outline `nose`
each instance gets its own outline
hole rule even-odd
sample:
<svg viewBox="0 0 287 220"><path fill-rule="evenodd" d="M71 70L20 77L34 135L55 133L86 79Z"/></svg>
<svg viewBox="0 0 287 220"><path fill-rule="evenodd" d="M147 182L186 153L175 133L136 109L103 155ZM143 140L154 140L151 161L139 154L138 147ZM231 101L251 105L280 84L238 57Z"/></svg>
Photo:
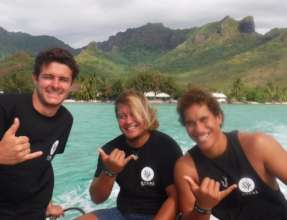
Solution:
<svg viewBox="0 0 287 220"><path fill-rule="evenodd" d="M59 88L59 79L55 77L52 81L52 87L56 89Z"/></svg>
<svg viewBox="0 0 287 220"><path fill-rule="evenodd" d="M205 128L204 123L201 123L199 122L196 127L196 128L199 133L205 130Z"/></svg>
<svg viewBox="0 0 287 220"><path fill-rule="evenodd" d="M126 120L127 123L133 122L133 117L129 114L128 113Z"/></svg>
<svg viewBox="0 0 287 220"><path fill-rule="evenodd" d="M205 129L203 123L198 122L196 123L195 124L193 128L193 133L197 135L198 134L202 134L200 133L204 132Z"/></svg>

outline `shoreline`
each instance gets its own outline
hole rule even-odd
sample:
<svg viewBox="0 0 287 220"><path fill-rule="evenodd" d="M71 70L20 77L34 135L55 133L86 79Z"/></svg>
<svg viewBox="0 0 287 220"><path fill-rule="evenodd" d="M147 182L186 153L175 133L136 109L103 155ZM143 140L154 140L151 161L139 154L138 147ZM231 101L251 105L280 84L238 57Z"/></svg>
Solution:
<svg viewBox="0 0 287 220"><path fill-rule="evenodd" d="M287 102L269 102L261 103L253 101L245 101L243 102L237 101L233 102L220 102L220 104L224 104L239 105L287 105ZM66 103L89 103L108 104L113 104L114 102L115 101L107 100L109 101L91 100L81 100L67 99L63 102ZM150 100L148 101L152 104L177 104L177 100L173 99L169 100Z"/></svg>

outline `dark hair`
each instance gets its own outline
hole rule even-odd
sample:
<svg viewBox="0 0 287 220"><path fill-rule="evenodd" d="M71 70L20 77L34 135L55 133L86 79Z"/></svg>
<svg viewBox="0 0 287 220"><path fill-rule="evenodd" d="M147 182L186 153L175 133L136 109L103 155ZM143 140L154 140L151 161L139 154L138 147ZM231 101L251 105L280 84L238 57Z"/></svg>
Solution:
<svg viewBox="0 0 287 220"><path fill-rule="evenodd" d="M71 70L72 72L72 79L74 80L78 74L79 70L78 66L71 53L64 49L58 48L53 48L39 53L36 58L35 61L33 74L37 76L37 78L42 70L43 65L47 65L53 62L56 62L67 65Z"/></svg>
<svg viewBox="0 0 287 220"><path fill-rule="evenodd" d="M213 97L211 93L203 89L199 88L192 88L185 93L183 95L179 100L177 106L177 111L179 115L179 120L182 125L185 125L184 112L185 114L186 109L190 107L195 104L200 105L206 105L211 113L215 116L222 116L222 123L224 119L224 114L220 106L215 97Z"/></svg>

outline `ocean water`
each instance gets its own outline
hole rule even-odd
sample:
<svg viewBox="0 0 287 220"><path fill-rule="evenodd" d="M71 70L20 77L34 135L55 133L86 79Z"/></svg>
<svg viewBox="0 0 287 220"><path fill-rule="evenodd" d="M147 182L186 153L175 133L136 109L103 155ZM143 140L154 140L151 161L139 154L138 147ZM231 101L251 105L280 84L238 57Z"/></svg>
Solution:
<svg viewBox="0 0 287 220"><path fill-rule="evenodd" d="M118 191L118 186L114 186L113 192L108 200L102 204L98 205L93 204L89 197L88 189L94 174L98 158L98 148L108 141L120 134L114 112L114 107L112 104L80 103L68 103L64 105L72 112L74 119L74 124L64 154L56 156L53 162L55 174L55 185L53 199L54 202L61 205L66 208L71 207L80 207L86 212L102 208L114 206ZM261 131L270 134L276 138L279 143L283 145L287 150L287 105L222 105L225 115L225 120L223 130L228 131L232 130L251 131ZM157 110L160 126L159 130L163 131L174 138L185 152L194 144L178 121L178 117L176 111L176 106L171 104L168 105L163 104L154 106ZM78 211L68 211L61 220L69 220L80 215ZM287 186L279 182L281 189L287 199Z"/></svg>

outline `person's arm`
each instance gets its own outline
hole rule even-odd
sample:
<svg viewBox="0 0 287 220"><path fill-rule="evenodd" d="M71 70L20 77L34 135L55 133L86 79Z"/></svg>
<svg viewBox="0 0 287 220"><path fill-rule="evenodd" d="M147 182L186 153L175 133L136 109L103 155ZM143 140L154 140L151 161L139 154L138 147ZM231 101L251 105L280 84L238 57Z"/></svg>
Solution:
<svg viewBox="0 0 287 220"><path fill-rule="evenodd" d="M188 183L192 192L193 192L194 196L196 199L192 212L187 215L182 219L207 220L209 219L213 208L218 204L227 196L238 187L234 184L230 186L226 189L222 191L220 191L220 183L214 180L207 177L205 177L202 181L200 185L195 182L192 178L188 176L184 176L184 178Z"/></svg>
<svg viewBox="0 0 287 220"><path fill-rule="evenodd" d="M127 157L125 157L125 153L119 149L115 148L111 153L110 155L106 154L102 149L99 150L100 158L101 159L103 168L99 176L96 177L93 181L90 187L90 194L92 201L98 204L106 200L109 196L112 190L114 182L115 182L116 176L118 174L122 171L128 162L133 159L135 160L138 158L134 155L130 155Z"/></svg>
<svg viewBox="0 0 287 220"><path fill-rule="evenodd" d="M42 151L39 151L31 153L29 138L25 136L16 136L16 133L20 125L20 122L18 118L15 118L13 123L10 127L4 134L0 142L0 164L5 165L14 165L20 163L24 161L33 159L38 157L42 155Z"/></svg>
<svg viewBox="0 0 287 220"><path fill-rule="evenodd" d="M176 216L178 208L177 201L177 195L176 190L174 185L169 185L171 186L166 187L167 198L159 210L154 218L154 220L163 220L161 219L168 220L174 220Z"/></svg>
<svg viewBox="0 0 287 220"><path fill-rule="evenodd" d="M181 220L190 220L194 219L199 220L209 220L210 215L200 215L199 213L193 212L193 210L196 198L190 189L189 183L184 179L184 176L196 176L195 170L194 170L193 166L193 162L191 158L187 155L186 155L182 157L176 162L174 173L176 188L178 197L179 205L179 211L180 211L182 215Z"/></svg>
<svg viewBox="0 0 287 220"><path fill-rule="evenodd" d="M223 199L231 193L236 187L236 185L233 185L223 191L220 191L220 184L212 179L207 177L203 179L201 183L198 183L198 177L193 161L190 157L186 155L178 160L176 164L175 171L175 181L178 194L179 198L180 210L182 214L182 220L209 220L212 209L214 207Z"/></svg>
<svg viewBox="0 0 287 220"><path fill-rule="evenodd" d="M179 207L179 211L183 213L190 211L192 211L195 202L195 198L187 182L188 181L185 181L183 177L186 176L195 176L195 172L192 166L193 162L189 156L185 155L177 160L174 171L174 179L178 197Z"/></svg>
<svg viewBox="0 0 287 220"><path fill-rule="evenodd" d="M268 135L264 134L260 133L262 134L255 134L255 140L257 152L260 151L260 155L262 155L265 170L266 170L267 174L274 178L278 178L287 185L287 174L286 170L287 160L287 153L279 143L272 137Z"/></svg>
<svg viewBox="0 0 287 220"><path fill-rule="evenodd" d="M99 177L94 178L94 179L91 184L90 189L90 195L93 202L97 204L104 202L109 196L112 190L116 177L108 176L106 173L102 172Z"/></svg>

